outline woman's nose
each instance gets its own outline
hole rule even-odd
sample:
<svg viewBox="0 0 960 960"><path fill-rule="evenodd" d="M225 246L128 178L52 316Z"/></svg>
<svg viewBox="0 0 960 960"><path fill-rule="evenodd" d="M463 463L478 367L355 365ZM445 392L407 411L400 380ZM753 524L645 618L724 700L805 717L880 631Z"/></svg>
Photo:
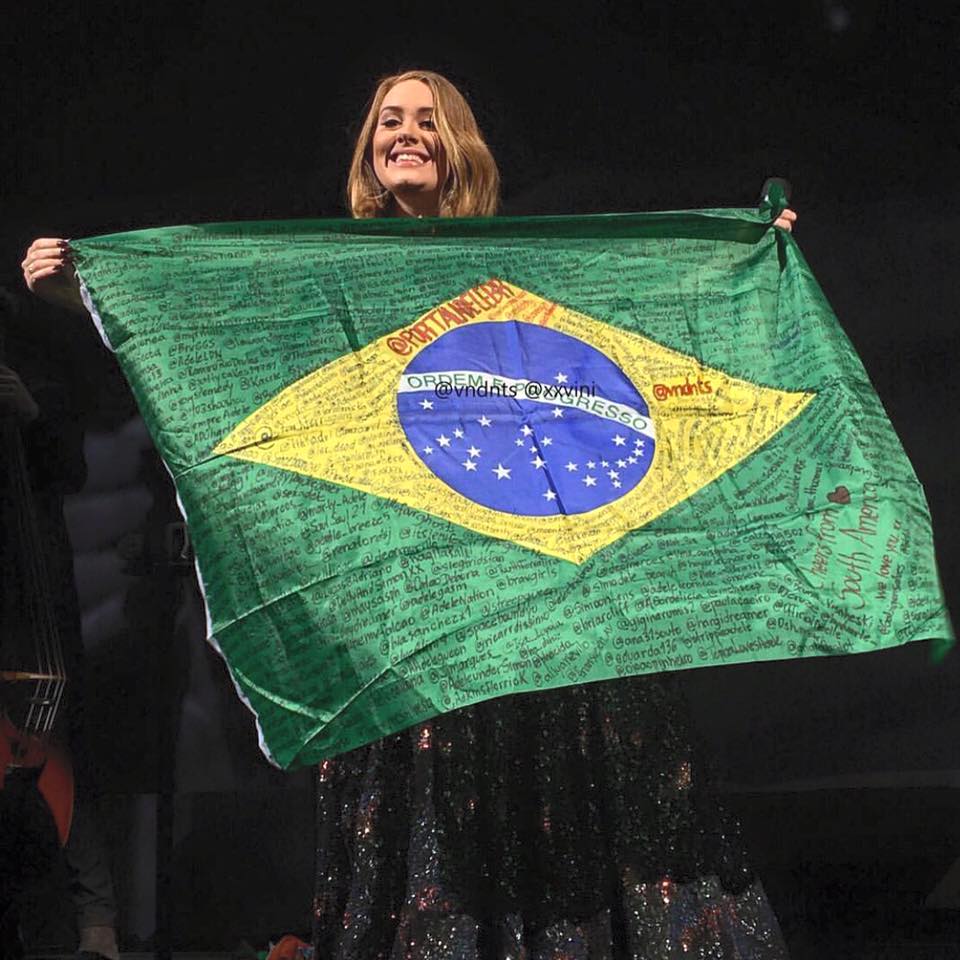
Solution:
<svg viewBox="0 0 960 960"><path fill-rule="evenodd" d="M416 126L413 121L406 121L401 127L399 133L399 138L408 141L416 141L418 138L418 134Z"/></svg>

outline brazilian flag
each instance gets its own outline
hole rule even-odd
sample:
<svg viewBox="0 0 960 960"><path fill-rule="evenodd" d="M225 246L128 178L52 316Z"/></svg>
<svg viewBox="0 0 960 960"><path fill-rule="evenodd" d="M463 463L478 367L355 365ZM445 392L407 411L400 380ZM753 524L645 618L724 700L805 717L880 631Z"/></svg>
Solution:
<svg viewBox="0 0 960 960"><path fill-rule="evenodd" d="M193 538L212 642L224 654L239 693L255 713L266 754L280 766L326 758L445 711L503 695L690 667L870 651L927 638L942 652L953 639L936 573L928 511L921 488L861 365L792 238L771 228L769 212L727 210L577 217L236 223L145 230L75 242L86 303L129 379L158 450L171 471Z"/></svg>

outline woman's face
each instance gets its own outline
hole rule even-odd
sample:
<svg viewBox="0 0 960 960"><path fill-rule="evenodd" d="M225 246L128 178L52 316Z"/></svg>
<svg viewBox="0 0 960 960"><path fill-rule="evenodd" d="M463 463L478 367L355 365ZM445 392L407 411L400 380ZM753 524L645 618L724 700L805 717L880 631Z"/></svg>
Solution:
<svg viewBox="0 0 960 960"><path fill-rule="evenodd" d="M446 178L446 160L444 151L433 124L433 94L425 82L410 78L397 84L386 95L381 106L372 140L373 169L379 181L396 199L401 207L413 206L419 209L433 207L432 214L438 209L440 190Z"/></svg>

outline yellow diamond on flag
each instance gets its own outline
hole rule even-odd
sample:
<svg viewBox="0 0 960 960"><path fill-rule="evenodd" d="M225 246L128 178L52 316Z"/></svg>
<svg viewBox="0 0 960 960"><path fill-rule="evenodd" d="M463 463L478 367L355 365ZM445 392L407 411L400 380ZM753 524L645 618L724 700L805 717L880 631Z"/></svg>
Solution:
<svg viewBox="0 0 960 960"><path fill-rule="evenodd" d="M680 503L757 450L803 410L814 395L759 386L702 364L697 359L494 278L440 304L410 324L328 364L292 384L244 420L214 449L214 453L285 469L398 502L485 535L577 563Z"/></svg>

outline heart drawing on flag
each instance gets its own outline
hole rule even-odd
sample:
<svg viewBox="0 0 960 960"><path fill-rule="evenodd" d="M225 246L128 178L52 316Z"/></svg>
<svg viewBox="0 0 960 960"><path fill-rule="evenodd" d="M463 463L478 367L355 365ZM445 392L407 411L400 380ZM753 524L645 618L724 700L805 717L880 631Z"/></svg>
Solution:
<svg viewBox="0 0 960 960"><path fill-rule="evenodd" d="M838 485L834 491L828 493L827 497L828 501L842 505L850 504L851 500L849 491L844 485Z"/></svg>

